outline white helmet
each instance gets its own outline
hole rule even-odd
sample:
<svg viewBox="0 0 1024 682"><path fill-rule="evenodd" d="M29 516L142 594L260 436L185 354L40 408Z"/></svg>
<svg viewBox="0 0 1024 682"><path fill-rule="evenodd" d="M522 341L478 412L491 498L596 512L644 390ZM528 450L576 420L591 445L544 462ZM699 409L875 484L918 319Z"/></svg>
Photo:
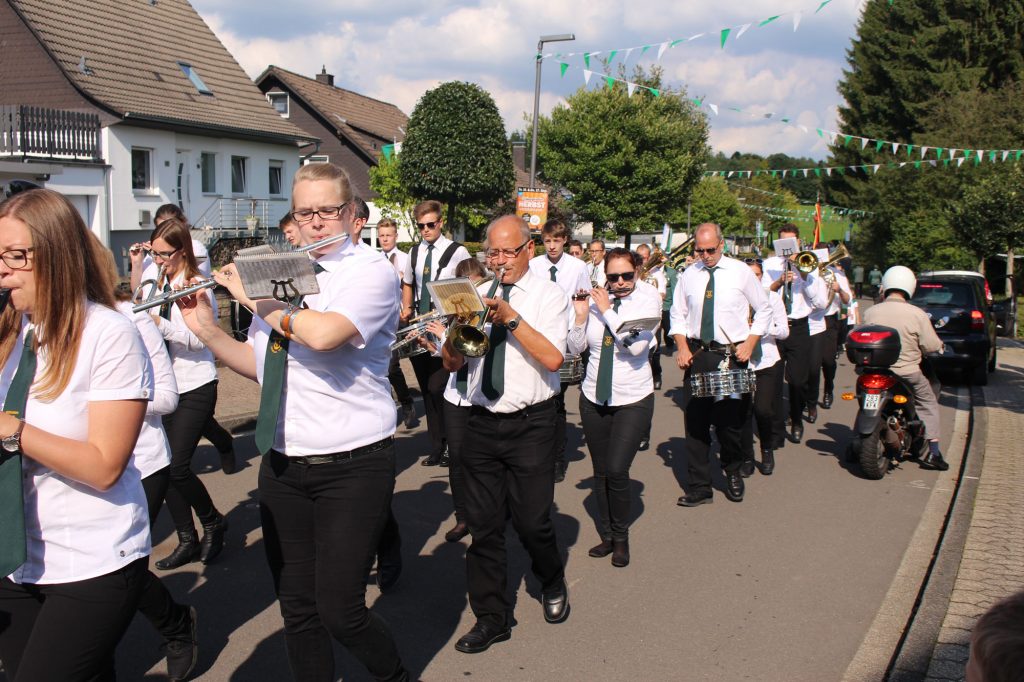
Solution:
<svg viewBox="0 0 1024 682"><path fill-rule="evenodd" d="M916 287L916 278L912 270L907 267L900 265L889 267L882 277L881 286L882 291L887 294L892 290L899 290L905 292L908 298L913 297Z"/></svg>

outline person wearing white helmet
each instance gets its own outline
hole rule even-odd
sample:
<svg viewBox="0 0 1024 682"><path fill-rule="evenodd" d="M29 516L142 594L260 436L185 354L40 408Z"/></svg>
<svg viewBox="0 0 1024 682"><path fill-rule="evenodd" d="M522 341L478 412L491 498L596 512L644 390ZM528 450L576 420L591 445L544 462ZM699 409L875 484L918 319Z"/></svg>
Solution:
<svg viewBox="0 0 1024 682"><path fill-rule="evenodd" d="M887 326L896 329L900 334L901 348L899 358L890 369L908 383L913 391L916 410L925 427L925 436L929 441L929 452L919 460L921 467L945 471L949 468L939 449L940 428L937 384L933 386L919 368L924 354L938 352L943 349L943 342L938 338L926 313L909 302L916 288L916 277L908 267L898 265L889 268L884 274L881 281L883 301L869 308L864 314L864 323Z"/></svg>

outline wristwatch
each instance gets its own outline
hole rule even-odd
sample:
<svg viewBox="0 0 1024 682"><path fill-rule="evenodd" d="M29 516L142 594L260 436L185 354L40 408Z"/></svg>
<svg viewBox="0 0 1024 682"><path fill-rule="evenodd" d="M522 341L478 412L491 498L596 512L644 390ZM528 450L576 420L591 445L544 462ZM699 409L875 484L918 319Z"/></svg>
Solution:
<svg viewBox="0 0 1024 682"><path fill-rule="evenodd" d="M0 447L2 447L3 451L10 453L18 453L21 449L21 435L25 425L24 420L19 420L18 426L15 431L15 432L0 439Z"/></svg>
<svg viewBox="0 0 1024 682"><path fill-rule="evenodd" d="M506 323L507 330L514 332L518 327L522 318L521 314L517 314L517 316L511 320Z"/></svg>

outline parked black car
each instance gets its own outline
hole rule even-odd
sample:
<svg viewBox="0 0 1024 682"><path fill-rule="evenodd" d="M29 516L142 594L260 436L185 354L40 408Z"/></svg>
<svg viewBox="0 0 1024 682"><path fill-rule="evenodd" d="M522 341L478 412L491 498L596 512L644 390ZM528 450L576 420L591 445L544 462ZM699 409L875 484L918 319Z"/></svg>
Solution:
<svg viewBox="0 0 1024 682"><path fill-rule="evenodd" d="M918 276L917 287L911 302L924 310L929 316L938 335L945 345L944 354L930 358L936 370L953 369L961 371L976 385L987 385L989 371L994 371L996 366L996 321L986 294L985 278L978 273L966 271L924 272Z"/></svg>

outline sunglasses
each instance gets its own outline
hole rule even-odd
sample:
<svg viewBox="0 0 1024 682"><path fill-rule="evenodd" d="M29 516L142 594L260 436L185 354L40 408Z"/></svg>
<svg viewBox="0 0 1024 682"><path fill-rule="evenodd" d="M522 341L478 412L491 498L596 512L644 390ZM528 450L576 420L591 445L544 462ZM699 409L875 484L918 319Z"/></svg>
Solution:
<svg viewBox="0 0 1024 682"><path fill-rule="evenodd" d="M418 222L416 224L419 230L429 229L433 229L438 226L442 222L439 220L435 220L437 221L425 222L422 223Z"/></svg>
<svg viewBox="0 0 1024 682"><path fill-rule="evenodd" d="M762 265L763 261L759 258L747 258L742 262L749 265L753 264Z"/></svg>
<svg viewBox="0 0 1024 682"><path fill-rule="evenodd" d="M615 283L620 280L627 282L633 281L635 277L636 272L624 272L622 273L607 273L606 275L607 281L611 283Z"/></svg>
<svg viewBox="0 0 1024 682"><path fill-rule="evenodd" d="M712 255L717 252L717 247L711 247L709 248L696 248L692 251L698 255Z"/></svg>

